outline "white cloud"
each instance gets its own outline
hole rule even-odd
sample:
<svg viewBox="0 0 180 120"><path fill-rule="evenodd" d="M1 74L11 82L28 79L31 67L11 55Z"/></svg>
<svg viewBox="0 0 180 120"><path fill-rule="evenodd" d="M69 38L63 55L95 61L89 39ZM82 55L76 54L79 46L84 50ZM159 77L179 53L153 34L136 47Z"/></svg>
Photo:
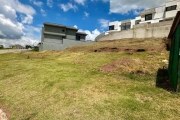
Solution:
<svg viewBox="0 0 180 120"><path fill-rule="evenodd" d="M6 38L11 39L18 39L22 37L23 35L23 28L24 28L22 24L21 23L12 21L8 18L7 18L2 14L0 14L0 31L1 33L0 38L2 39Z"/></svg>
<svg viewBox="0 0 180 120"><path fill-rule="evenodd" d="M7 37L5 34L0 31L0 38L4 38Z"/></svg>
<svg viewBox="0 0 180 120"><path fill-rule="evenodd" d="M86 0L73 0L77 3L83 5L85 4Z"/></svg>
<svg viewBox="0 0 180 120"><path fill-rule="evenodd" d="M52 8L53 6L53 0L47 0L47 6L48 6Z"/></svg>
<svg viewBox="0 0 180 120"><path fill-rule="evenodd" d="M45 9L44 11L41 7L41 11L40 9L42 16L46 16L47 15L45 11Z"/></svg>
<svg viewBox="0 0 180 120"><path fill-rule="evenodd" d="M40 1L32 0L29 1L31 2L35 5L39 7L40 7L44 4Z"/></svg>
<svg viewBox="0 0 180 120"><path fill-rule="evenodd" d="M86 40L90 40L94 41L96 37L100 34L100 31L97 29L93 30L92 32L88 30L85 30L79 29L78 32L85 32L87 34L86 39ZM78 28L78 26L76 25L73 26L76 28Z"/></svg>
<svg viewBox="0 0 180 120"><path fill-rule="evenodd" d="M10 39L6 37L6 39L1 39L0 37L0 44L2 44L6 47L9 47L11 45L19 44L23 46L28 45L37 45L40 41L40 36L36 36L33 34L39 34L41 32L41 28L37 27L29 26L31 25L27 25L25 26L24 27L24 35L20 38L14 39Z"/></svg>
<svg viewBox="0 0 180 120"><path fill-rule="evenodd" d="M0 0L1 6L1 7L5 5L9 6L16 11L20 13L32 15L34 15L36 12L31 6L27 5L25 5L21 3L17 0Z"/></svg>
<svg viewBox="0 0 180 120"><path fill-rule="evenodd" d="M29 34L40 33L42 28L40 27L36 27L28 25L25 25L24 32L25 30L25 34Z"/></svg>
<svg viewBox="0 0 180 120"><path fill-rule="evenodd" d="M26 44L33 43L36 41L40 41L40 37L38 37L36 36L40 33L40 29L36 28L32 26L32 27L23 24L31 24L33 21L33 15L37 13L36 12L31 6L20 3L19 0L0 0L1 5L0 10L0 44L2 44L6 46L7 47L11 44L19 44L23 45ZM17 14L20 14L21 18L21 23L18 19ZM36 34L36 35L34 34L35 32Z"/></svg>
<svg viewBox="0 0 180 120"><path fill-rule="evenodd" d="M16 38L16 40L13 36L13 39L9 38L6 36L5 39L4 39L0 37L0 44L4 45L5 47L9 47L11 45L19 44L23 46L28 45L37 45L40 41L40 36L36 36L33 34L39 34L41 32L41 28L37 27L29 26L31 25L25 25L23 31L24 29L24 35L19 38ZM1 33L0 31L0 35L1 37Z"/></svg>
<svg viewBox="0 0 180 120"><path fill-rule="evenodd" d="M100 31L96 29L93 31L92 32L88 30L84 30L80 29L79 32L85 32L87 34L86 39L86 40L90 40L94 41L96 37L100 34Z"/></svg>
<svg viewBox="0 0 180 120"><path fill-rule="evenodd" d="M108 27L109 25L109 20L103 19L99 19L98 21L101 26L102 29L104 29Z"/></svg>
<svg viewBox="0 0 180 120"><path fill-rule="evenodd" d="M0 37L0 44L4 45L5 47L9 47L11 45L19 44L23 46L28 45L37 45L40 41L39 42L40 38L32 35L26 35L28 36L24 36L20 39L13 40L11 39L1 39Z"/></svg>
<svg viewBox="0 0 180 120"><path fill-rule="evenodd" d="M12 21L16 21L16 16L17 18L16 13L16 11L9 6L7 5L3 5L5 6L1 6L0 9L0 13L3 13L5 17L12 20Z"/></svg>
<svg viewBox="0 0 180 120"><path fill-rule="evenodd" d="M90 14L85 11L84 14L87 18L89 15Z"/></svg>
<svg viewBox="0 0 180 120"><path fill-rule="evenodd" d="M28 15L25 17L24 18L22 21L22 23L27 24L32 24L33 20L33 17L30 15Z"/></svg>
<svg viewBox="0 0 180 120"><path fill-rule="evenodd" d="M78 28L77 25L74 25L74 28Z"/></svg>
<svg viewBox="0 0 180 120"><path fill-rule="evenodd" d="M68 10L73 9L75 11L78 9L76 5L73 5L72 3L69 3L65 4L59 4L59 7L65 12L70 11Z"/></svg>
<svg viewBox="0 0 180 120"><path fill-rule="evenodd" d="M142 9L146 9L160 6L166 2L170 0L158 0L154 1L150 0L110 0L110 13L128 14L131 10L132 11L136 14L137 14L137 11L141 11Z"/></svg>

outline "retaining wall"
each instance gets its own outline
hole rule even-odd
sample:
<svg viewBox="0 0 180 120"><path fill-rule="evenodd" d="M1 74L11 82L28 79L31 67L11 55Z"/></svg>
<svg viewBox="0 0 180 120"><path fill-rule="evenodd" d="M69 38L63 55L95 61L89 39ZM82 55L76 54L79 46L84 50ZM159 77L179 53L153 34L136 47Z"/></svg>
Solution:
<svg viewBox="0 0 180 120"><path fill-rule="evenodd" d="M172 24L173 21L167 21L163 22L150 24L146 23L135 25L134 25L132 29L122 31L110 32L111 31L107 32L110 34L107 34L103 33L96 37L95 41L113 40L114 40L126 38L150 38L154 37L159 38L167 37L171 28Z"/></svg>
<svg viewBox="0 0 180 120"><path fill-rule="evenodd" d="M42 42L44 43L40 45L39 50L39 51L48 50L63 50L69 47L72 47L73 46L86 44L95 43L92 41L80 41L65 39L64 38L62 43L53 42L55 41L51 40L51 42Z"/></svg>

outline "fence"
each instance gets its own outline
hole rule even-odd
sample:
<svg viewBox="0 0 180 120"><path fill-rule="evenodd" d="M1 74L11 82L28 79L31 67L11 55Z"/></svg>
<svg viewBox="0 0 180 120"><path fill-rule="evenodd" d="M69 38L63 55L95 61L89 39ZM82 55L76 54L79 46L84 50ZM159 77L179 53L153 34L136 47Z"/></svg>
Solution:
<svg viewBox="0 0 180 120"><path fill-rule="evenodd" d="M170 81L174 90L174 91L178 92L180 87L179 84L180 86L180 12L178 12L175 18L172 26L168 37L170 40L170 51L169 60L168 73Z"/></svg>

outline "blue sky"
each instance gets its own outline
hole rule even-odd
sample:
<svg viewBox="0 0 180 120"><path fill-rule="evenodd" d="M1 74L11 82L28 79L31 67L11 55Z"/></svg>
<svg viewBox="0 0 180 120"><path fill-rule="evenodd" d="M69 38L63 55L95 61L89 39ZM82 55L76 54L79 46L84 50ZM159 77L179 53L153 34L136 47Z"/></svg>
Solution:
<svg viewBox="0 0 180 120"><path fill-rule="evenodd" d="M0 11L0 43L7 47L10 45L17 44L25 45L27 44L32 45L32 44L36 45L40 41L41 37L41 29L44 22L50 22L58 24L64 24L64 25L77 27L82 31L88 33L87 40L93 40L99 34L107 30L108 30L108 23L111 21L119 21L127 19L132 19L139 15L139 12L146 9L159 6L169 0L158 0L154 1L148 0L0 0L1 4Z"/></svg>

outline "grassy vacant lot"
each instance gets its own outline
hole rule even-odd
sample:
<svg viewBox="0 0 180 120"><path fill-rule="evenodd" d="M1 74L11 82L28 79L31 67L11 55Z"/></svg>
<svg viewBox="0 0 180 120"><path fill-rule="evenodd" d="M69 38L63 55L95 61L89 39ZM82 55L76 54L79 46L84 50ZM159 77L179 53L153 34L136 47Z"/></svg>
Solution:
<svg viewBox="0 0 180 120"><path fill-rule="evenodd" d="M180 118L180 94L173 93L162 88L156 87L157 71L164 66L168 65L161 61L168 58L168 52L164 50L164 46L161 39L148 39L145 41L142 39L127 40L102 42L89 45L70 48L64 51L48 51L37 53L16 53L0 54L0 102L8 113L10 118L16 120L47 120L70 119L82 119L91 120L95 119L102 120L108 119L149 120L175 120Z"/></svg>

